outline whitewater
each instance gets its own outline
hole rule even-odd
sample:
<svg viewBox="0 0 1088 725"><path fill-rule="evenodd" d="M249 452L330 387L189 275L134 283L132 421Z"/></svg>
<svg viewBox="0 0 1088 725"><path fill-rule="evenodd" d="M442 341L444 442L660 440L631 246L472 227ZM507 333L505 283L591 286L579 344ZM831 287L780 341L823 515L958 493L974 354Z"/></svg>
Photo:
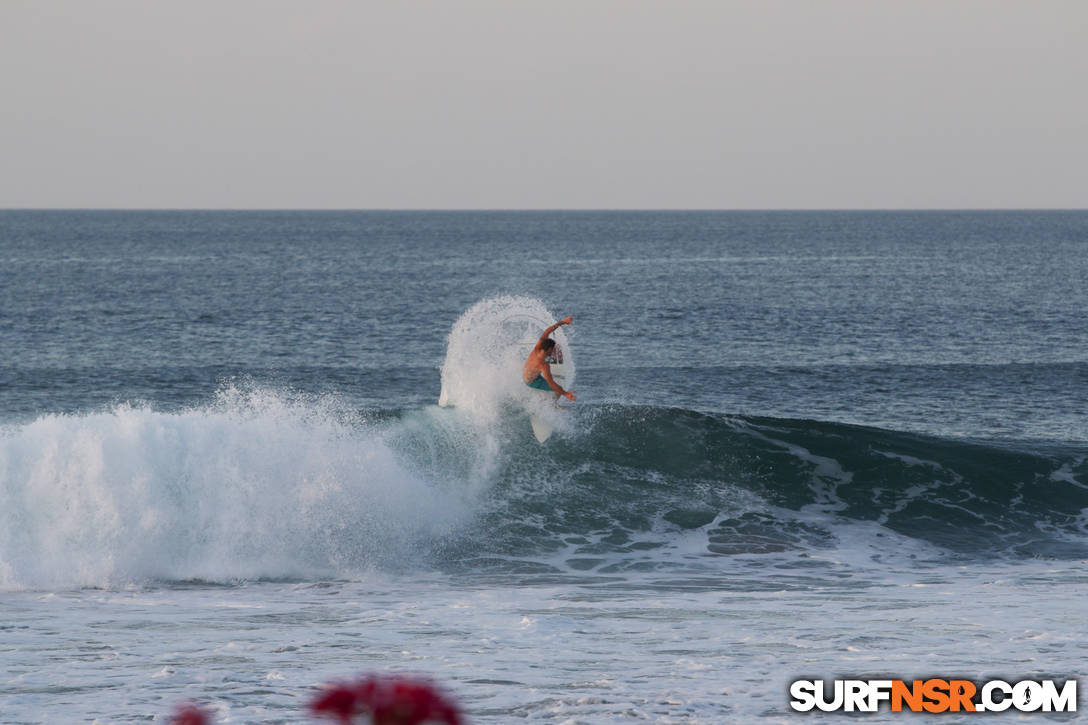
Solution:
<svg viewBox="0 0 1088 725"><path fill-rule="evenodd" d="M1079 403L1088 398L1082 243L1088 239L1085 214L385 213L2 212L0 222L9 262L0 272L7 300L0 342L9 351L0 391L0 722L168 722L178 702L200 701L222 722L308 722L305 706L319 685L368 672L402 672L432 677L461 702L470 722L795 722L787 687L800 678L1084 679L1088 581L1088 432ZM527 321L575 316L556 336L578 369L578 403L556 414L556 434L543 446L533 438L527 415L541 404L519 381ZM569 275L551 276L537 254L543 239L570 261ZM1071 720L1070 714L1004 714L998 719ZM886 711L867 717L880 723L905 717Z"/></svg>

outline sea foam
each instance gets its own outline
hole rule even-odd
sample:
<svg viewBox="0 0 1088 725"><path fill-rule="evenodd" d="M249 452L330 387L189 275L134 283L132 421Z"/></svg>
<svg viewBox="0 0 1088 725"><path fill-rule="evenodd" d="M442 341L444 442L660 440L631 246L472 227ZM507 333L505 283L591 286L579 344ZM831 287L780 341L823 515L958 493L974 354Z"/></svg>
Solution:
<svg viewBox="0 0 1088 725"><path fill-rule="evenodd" d="M44 415L28 424L9 427L0 432L0 587L9 589L108 585L149 579L218 581L264 577L305 577L348 574L391 561L409 562L418 554L419 544L453 527L467 509L463 491L444 485L440 477L407 463L384 425L353 418L329 401L292 402L280 393L226 386L211 405L180 412L159 412L145 406L120 405L106 411L76 415Z"/></svg>

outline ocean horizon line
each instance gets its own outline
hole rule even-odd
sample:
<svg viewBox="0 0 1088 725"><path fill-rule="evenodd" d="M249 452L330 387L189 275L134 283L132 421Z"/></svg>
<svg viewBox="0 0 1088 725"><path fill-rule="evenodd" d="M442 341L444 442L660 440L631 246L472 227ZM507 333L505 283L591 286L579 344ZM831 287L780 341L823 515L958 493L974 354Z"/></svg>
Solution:
<svg viewBox="0 0 1088 725"><path fill-rule="evenodd" d="M46 207L0 207L0 212L195 212L262 213L296 212L317 213L999 213L1068 213L1087 212L1088 208L1064 207L884 207L865 208L859 207L759 207L737 208L663 207L656 208L646 207L401 207L146 207L112 207L50 206Z"/></svg>

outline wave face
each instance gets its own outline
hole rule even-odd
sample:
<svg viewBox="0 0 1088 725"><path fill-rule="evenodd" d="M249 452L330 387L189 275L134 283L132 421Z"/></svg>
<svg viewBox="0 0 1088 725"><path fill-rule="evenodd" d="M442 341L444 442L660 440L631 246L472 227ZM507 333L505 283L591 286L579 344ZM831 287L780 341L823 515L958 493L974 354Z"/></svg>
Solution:
<svg viewBox="0 0 1088 725"><path fill-rule="evenodd" d="M616 406L592 410L579 423L578 430L547 451L528 445L505 463L491 509L478 515L479 526L458 554L479 564L502 564L534 552L548 562L605 572L645 569L679 561L705 565L716 556L835 552L836 557L874 560L898 558L1029 557L1082 558L1088 555L1088 450L1058 446L1042 452L826 422L706 414L682 409ZM480 538L490 543L481 555Z"/></svg>
<svg viewBox="0 0 1088 725"><path fill-rule="evenodd" d="M0 587L111 586L135 581L350 577L372 568L486 573L567 571L621 573L690 566L712 572L726 561L778 555L936 558L1023 557L1084 558L1088 552L1088 450L1061 446L1029 453L1015 448L823 422L706 414L682 409L618 406L574 409L565 428L543 447L532 438L524 410L507 406L492 418L452 407L353 416L328 400L290 401L277 393L230 387L210 406L173 414L130 405L80 416L48 416L0 431Z"/></svg>

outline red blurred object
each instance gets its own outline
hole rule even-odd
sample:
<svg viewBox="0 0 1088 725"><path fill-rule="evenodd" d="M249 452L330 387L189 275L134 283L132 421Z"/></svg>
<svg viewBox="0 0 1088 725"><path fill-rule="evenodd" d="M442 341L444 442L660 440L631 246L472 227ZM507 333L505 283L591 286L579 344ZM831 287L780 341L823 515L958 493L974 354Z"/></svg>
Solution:
<svg viewBox="0 0 1088 725"><path fill-rule="evenodd" d="M351 719L357 711L357 705L358 695L352 687L346 686L338 686L322 694L311 703L310 708L316 714L334 717L344 723L350 723Z"/></svg>
<svg viewBox="0 0 1088 725"><path fill-rule="evenodd" d="M211 725L211 716L203 709L193 704L186 704L179 707L172 721L172 725Z"/></svg>
<svg viewBox="0 0 1088 725"><path fill-rule="evenodd" d="M371 675L351 684L343 684L326 691L313 700L310 707L315 714L334 718L346 725L352 723L355 718L369 717L370 725L423 725L427 723L450 725L462 725L463 721L459 709L431 683L399 676Z"/></svg>

